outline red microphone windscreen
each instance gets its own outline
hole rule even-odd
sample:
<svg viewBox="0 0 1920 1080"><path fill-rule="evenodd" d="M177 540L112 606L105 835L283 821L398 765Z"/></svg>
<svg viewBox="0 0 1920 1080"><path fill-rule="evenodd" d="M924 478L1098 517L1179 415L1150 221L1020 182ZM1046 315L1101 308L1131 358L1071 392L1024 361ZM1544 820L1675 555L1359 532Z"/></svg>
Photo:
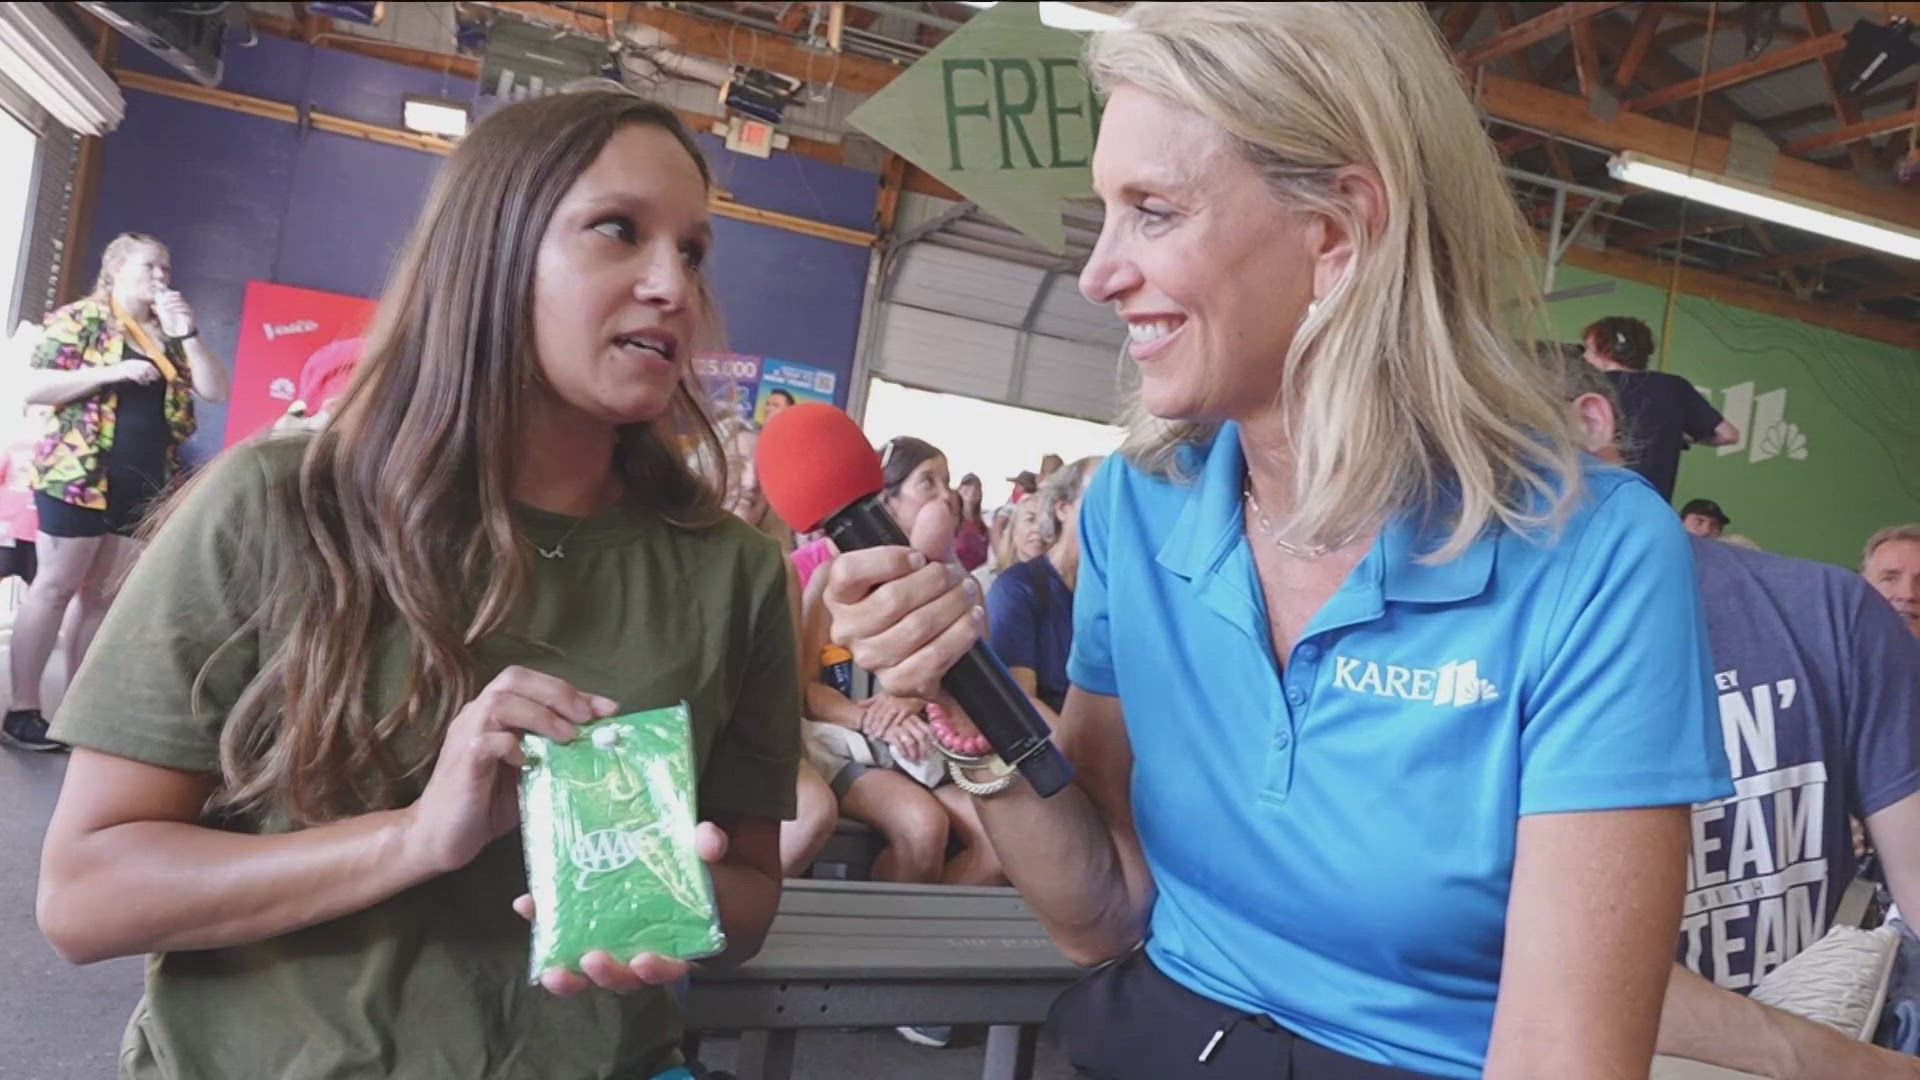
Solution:
<svg viewBox="0 0 1920 1080"><path fill-rule="evenodd" d="M854 420L838 408L822 402L804 402L787 407L766 423L757 444L756 468L762 491L775 512L795 531L811 532L830 516L862 498L880 491L884 485L881 461Z"/></svg>

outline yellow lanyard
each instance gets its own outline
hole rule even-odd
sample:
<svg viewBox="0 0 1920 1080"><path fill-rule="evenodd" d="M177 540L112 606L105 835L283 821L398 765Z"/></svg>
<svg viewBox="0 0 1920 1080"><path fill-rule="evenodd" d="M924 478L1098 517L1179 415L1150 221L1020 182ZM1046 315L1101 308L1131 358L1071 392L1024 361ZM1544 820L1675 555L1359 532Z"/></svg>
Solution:
<svg viewBox="0 0 1920 1080"><path fill-rule="evenodd" d="M113 312L127 334L131 336L147 358L159 369L169 384L178 378L177 370L165 351L138 321L129 316L116 299L110 297L109 302Z"/></svg>

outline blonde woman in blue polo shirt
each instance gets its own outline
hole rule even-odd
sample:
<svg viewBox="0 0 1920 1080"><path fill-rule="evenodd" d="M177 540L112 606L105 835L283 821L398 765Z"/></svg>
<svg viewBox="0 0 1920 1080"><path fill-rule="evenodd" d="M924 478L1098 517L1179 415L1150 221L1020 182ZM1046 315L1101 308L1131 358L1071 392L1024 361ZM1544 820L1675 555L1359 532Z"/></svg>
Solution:
<svg viewBox="0 0 1920 1080"><path fill-rule="evenodd" d="M1072 958L1105 967L1063 998L1054 1016L1079 1075L1104 1078L1622 1078L1647 1076L1680 914L1690 803L1732 793L1710 712L1709 667L1687 540L1659 496L1640 479L1580 458L1546 371L1515 338L1533 328L1532 245L1451 59L1417 5L1348 3L1138 4L1128 27L1094 36L1090 64L1108 99L1092 169L1106 219L1081 289L1126 319L1141 386L1128 442L1085 492L1070 689L1059 733L1080 770L1076 784L1050 800L987 770L963 770L1007 873ZM944 568L890 548L841 556L827 590L836 636L897 693L924 694L979 633L978 598Z"/></svg>

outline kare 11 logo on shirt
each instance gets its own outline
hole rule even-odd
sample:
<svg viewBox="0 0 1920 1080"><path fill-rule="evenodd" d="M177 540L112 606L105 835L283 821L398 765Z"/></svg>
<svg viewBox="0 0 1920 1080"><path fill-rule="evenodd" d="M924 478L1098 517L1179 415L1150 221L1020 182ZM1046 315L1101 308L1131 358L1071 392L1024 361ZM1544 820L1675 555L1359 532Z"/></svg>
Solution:
<svg viewBox="0 0 1920 1080"><path fill-rule="evenodd" d="M1500 693L1494 683L1480 677L1476 660L1447 662L1436 668L1418 668L1335 655L1334 688L1372 696L1446 706L1463 707L1497 699Z"/></svg>

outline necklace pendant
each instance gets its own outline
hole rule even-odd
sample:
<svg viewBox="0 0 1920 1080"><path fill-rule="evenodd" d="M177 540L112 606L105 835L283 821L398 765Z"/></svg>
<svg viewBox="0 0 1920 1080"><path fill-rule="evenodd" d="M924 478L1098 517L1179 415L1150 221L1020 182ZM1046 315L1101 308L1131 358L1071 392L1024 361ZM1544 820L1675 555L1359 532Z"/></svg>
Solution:
<svg viewBox="0 0 1920 1080"><path fill-rule="evenodd" d="M564 545L558 545L551 549L543 548L536 544L534 544L536 551L539 555L548 560L561 559L565 558Z"/></svg>

